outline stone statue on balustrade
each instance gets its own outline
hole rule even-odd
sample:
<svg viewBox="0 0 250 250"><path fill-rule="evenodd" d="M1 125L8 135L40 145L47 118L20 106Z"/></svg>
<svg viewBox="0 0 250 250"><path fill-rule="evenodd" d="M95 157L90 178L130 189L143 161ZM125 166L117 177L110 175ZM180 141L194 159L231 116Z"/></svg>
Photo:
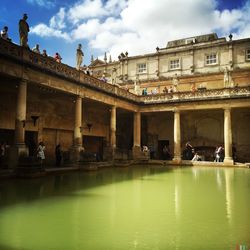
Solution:
<svg viewBox="0 0 250 250"><path fill-rule="evenodd" d="M28 18L27 14L24 14L22 19L20 19L19 24L19 31L20 41L20 45L25 47L29 47L28 44L28 38L29 26L27 22L26 21Z"/></svg>
<svg viewBox="0 0 250 250"><path fill-rule="evenodd" d="M114 67L112 70L112 85L113 83L115 86L116 83L117 78L116 80L117 77L117 69Z"/></svg>
<svg viewBox="0 0 250 250"><path fill-rule="evenodd" d="M83 61L84 54L82 50L82 46L83 45L79 44L77 49L76 56L76 69L79 70L80 70L80 67Z"/></svg>
<svg viewBox="0 0 250 250"><path fill-rule="evenodd" d="M135 80L134 85L134 92L136 95L140 95L141 91L140 89L140 85L139 81Z"/></svg>
<svg viewBox="0 0 250 250"><path fill-rule="evenodd" d="M224 69L224 87L227 88L234 87L234 83L231 76L231 72L229 71L227 67Z"/></svg>
<svg viewBox="0 0 250 250"><path fill-rule="evenodd" d="M174 92L178 91L179 80L177 76L177 75L176 73L172 79L172 83Z"/></svg>

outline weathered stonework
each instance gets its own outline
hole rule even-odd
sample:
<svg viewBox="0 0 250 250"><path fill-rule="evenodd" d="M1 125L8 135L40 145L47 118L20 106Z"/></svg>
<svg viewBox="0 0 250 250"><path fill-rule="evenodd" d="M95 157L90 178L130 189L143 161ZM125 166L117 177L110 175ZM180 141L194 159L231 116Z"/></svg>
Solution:
<svg viewBox="0 0 250 250"><path fill-rule="evenodd" d="M66 65L57 63L51 58L45 58L26 49L0 39L0 111L0 134L2 140L15 149L15 134L19 141L24 137L25 152L34 158L36 146L39 141L44 141L46 148L46 163L54 164L55 160L54 150L56 145L60 143L63 151L64 163L81 160L80 150L84 148L85 156L92 159L101 160L141 158L145 155L140 151L143 144L151 147L151 157L158 159L162 157L161 148L164 143L168 143L172 157L175 163L181 163L182 152L185 146L186 141L191 141L192 145L200 150L212 151L218 144L225 144L227 154L225 160L226 164L233 163L231 150L232 144L236 145L238 161L249 162L250 139L248 131L250 112L250 64L245 53L246 49L250 47L250 39L245 39L228 42L224 39L212 39L208 41L208 37L200 37L193 43L186 43L185 39L171 43L165 48L159 49L154 53L143 56L128 57L126 54L120 61L102 64L100 60L90 65L95 73L101 74L105 70L108 77L115 77L117 81L122 87L104 82L83 72ZM143 95L133 95L135 80L139 85L139 89L148 88L149 92L157 87L159 94ZM215 50L219 62L212 66L205 65L205 56ZM10 149L8 153L11 159L17 159L10 164L16 165L19 157L24 151ZM163 93L163 89L171 87L176 73L178 91L171 93ZM234 86L225 86L225 66L229 70ZM147 73L137 75L137 65L141 63L147 63ZM180 69L170 70L170 61L180 57ZM27 89L20 92L20 82L25 82ZM81 104L76 111L76 103L77 97ZM123 89L125 85L129 90ZM24 91L27 95L24 99ZM76 112L80 115L76 118Z"/></svg>

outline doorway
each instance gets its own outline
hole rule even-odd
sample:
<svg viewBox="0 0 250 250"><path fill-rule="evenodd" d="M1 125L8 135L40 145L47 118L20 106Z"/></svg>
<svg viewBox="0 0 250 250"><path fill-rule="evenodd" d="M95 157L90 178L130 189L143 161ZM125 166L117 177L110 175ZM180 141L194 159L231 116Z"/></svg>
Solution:
<svg viewBox="0 0 250 250"><path fill-rule="evenodd" d="M29 150L29 156L31 157L36 155L36 151L38 143L38 133L35 131L25 131L25 143Z"/></svg>

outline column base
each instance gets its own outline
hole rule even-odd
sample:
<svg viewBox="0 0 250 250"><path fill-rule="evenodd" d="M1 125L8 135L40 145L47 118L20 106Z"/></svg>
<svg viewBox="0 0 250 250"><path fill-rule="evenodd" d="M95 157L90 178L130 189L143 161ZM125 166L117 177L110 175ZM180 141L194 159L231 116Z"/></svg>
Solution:
<svg viewBox="0 0 250 250"><path fill-rule="evenodd" d="M139 146L133 146L132 151L132 156L134 160L145 159L143 158L148 159L149 159L149 152L142 152L141 147Z"/></svg>
<svg viewBox="0 0 250 250"><path fill-rule="evenodd" d="M173 160L172 158L172 163L178 165L180 165L182 160L181 161L181 157L179 156L174 156Z"/></svg>
<svg viewBox="0 0 250 250"><path fill-rule="evenodd" d="M82 157L82 153L86 150L83 149L85 148L79 145L75 145L77 146L72 146L70 149L70 162L76 162L74 163L81 161L83 156Z"/></svg>
<svg viewBox="0 0 250 250"><path fill-rule="evenodd" d="M233 161L232 157L228 157L226 158L225 156L223 163L226 165L234 165L234 159Z"/></svg>
<svg viewBox="0 0 250 250"><path fill-rule="evenodd" d="M104 149L103 156L103 160L106 161L111 161L115 159L116 155L116 147L106 146Z"/></svg>
<svg viewBox="0 0 250 250"><path fill-rule="evenodd" d="M9 164L8 164L10 168L13 168L18 167L19 162L23 160L21 159L28 157L29 153L29 151L28 146L27 148L25 144L17 144L11 147L10 146Z"/></svg>

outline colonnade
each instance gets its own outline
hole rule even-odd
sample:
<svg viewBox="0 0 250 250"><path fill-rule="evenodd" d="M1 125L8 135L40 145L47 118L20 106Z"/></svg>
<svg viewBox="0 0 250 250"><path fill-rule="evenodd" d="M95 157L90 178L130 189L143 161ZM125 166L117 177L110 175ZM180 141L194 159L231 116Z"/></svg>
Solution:
<svg viewBox="0 0 250 250"><path fill-rule="evenodd" d="M26 116L27 94L27 81L23 80L19 84L18 88L17 101L16 111L15 128L15 147L17 148L18 154L25 152L25 124ZM225 157L224 162L228 164L233 164L232 151L232 139L231 116L231 111L230 107L224 107L224 139ZM82 150L82 135L81 131L83 118L82 115L82 97L77 95L75 103L75 115L73 147L74 151L78 152ZM178 109L174 109L174 154L173 161L177 163L181 162L181 113L182 111ZM136 158L140 155L141 151L141 111L134 111L133 134L133 157ZM114 157L116 146L116 118L117 108L114 104L112 107L111 105L110 120L110 145L112 152L112 156Z"/></svg>

